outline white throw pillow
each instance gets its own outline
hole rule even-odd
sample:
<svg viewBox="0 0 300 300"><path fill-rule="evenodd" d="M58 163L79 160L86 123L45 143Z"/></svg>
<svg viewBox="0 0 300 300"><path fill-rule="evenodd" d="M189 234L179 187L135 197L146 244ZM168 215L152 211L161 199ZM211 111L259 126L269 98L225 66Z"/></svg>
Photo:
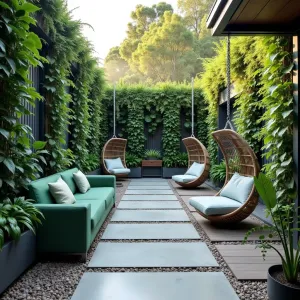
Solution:
<svg viewBox="0 0 300 300"><path fill-rule="evenodd" d="M124 167L120 158L117 158L113 159L105 159L105 163L108 170L119 169L124 169Z"/></svg>
<svg viewBox="0 0 300 300"><path fill-rule="evenodd" d="M88 180L86 176L79 170L75 173L73 173L73 177L76 184L76 185L81 193L85 193L91 188Z"/></svg>
<svg viewBox="0 0 300 300"><path fill-rule="evenodd" d="M55 183L48 183L49 189L52 196L54 197L55 201L59 204L72 204L76 202L76 200L72 192L66 182L60 177Z"/></svg>
<svg viewBox="0 0 300 300"><path fill-rule="evenodd" d="M203 173L204 169L204 164L200 164L196 162L194 162L191 167L187 170L186 175L190 175L198 177Z"/></svg>
<svg viewBox="0 0 300 300"><path fill-rule="evenodd" d="M250 177L242 176L237 173L235 173L223 189L220 194L220 196L227 197L237 201L241 203L244 203L247 199L253 187L254 181L253 177Z"/></svg>

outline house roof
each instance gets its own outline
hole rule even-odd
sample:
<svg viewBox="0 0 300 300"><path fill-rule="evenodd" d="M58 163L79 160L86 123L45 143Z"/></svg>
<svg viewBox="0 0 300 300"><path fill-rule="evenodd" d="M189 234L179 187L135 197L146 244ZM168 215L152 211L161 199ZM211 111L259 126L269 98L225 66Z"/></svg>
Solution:
<svg viewBox="0 0 300 300"><path fill-rule="evenodd" d="M229 33L233 35L245 35L290 34L294 34L300 30L300 0L216 0L212 7L207 20L207 27L212 30L212 35L226 35Z"/></svg>

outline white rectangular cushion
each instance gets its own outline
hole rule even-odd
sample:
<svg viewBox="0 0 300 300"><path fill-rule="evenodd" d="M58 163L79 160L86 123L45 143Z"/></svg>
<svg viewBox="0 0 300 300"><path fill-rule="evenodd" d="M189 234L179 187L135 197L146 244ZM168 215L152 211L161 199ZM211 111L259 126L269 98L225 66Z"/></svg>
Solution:
<svg viewBox="0 0 300 300"><path fill-rule="evenodd" d="M244 203L247 199L253 187L254 181L253 177L250 177L242 176L237 173L235 173L231 178L224 188L222 190L220 194L220 196L227 197L234 200L241 202L239 203Z"/></svg>
<svg viewBox="0 0 300 300"><path fill-rule="evenodd" d="M204 169L204 164L200 164L196 162L195 161L187 171L185 175L190 175L198 177L203 173Z"/></svg>
<svg viewBox="0 0 300 300"><path fill-rule="evenodd" d="M128 174L130 173L130 169L124 168L120 168L122 169L116 169L108 170L113 174L117 174L115 175L120 174Z"/></svg>
<svg viewBox="0 0 300 300"><path fill-rule="evenodd" d="M230 213L241 207L241 203L239 203L239 202L226 197L218 196L203 196L199 197L193 197L189 199L189 204L201 212L206 215L222 215Z"/></svg>
<svg viewBox="0 0 300 300"><path fill-rule="evenodd" d="M114 169L124 169L124 168L121 158L117 157L119 158L111 159L105 159L105 163L108 170L110 171Z"/></svg>
<svg viewBox="0 0 300 300"><path fill-rule="evenodd" d="M193 181L198 178L198 177L191 175L173 175L172 178L175 182L187 183Z"/></svg>

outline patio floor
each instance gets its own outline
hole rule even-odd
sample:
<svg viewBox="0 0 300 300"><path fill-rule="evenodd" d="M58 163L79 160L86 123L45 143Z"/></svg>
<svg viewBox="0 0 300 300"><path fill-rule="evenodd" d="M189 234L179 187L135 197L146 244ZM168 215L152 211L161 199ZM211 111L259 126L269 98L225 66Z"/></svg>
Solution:
<svg viewBox="0 0 300 300"><path fill-rule="evenodd" d="M239 254L235 257L228 255L227 247L241 247L244 227L232 232L231 236L235 235L239 238L228 240L228 233L222 229L218 231L204 225L197 214L190 211L187 203L189 196L214 195L215 191L205 184L203 187L187 191L190 195L178 195L187 193L170 179L144 179L122 180L123 187L117 187L116 205L101 228L89 251L86 263L63 261L42 261L33 266L0 297L1 300L16 300L20 299L37 300L79 300L83 299L96 300L181 300L188 297L189 300L208 299L216 300L223 299L244 299L267 300L266 283L262 274L267 272L268 265L277 259L273 256L264 264L258 252L251 258L252 264L242 264L250 258ZM129 187L143 187L143 195L135 194L125 194ZM158 187L166 187L155 191L167 191L169 194L155 194L151 191ZM252 216L245 222L253 225L260 222ZM256 237L245 246L255 247ZM180 212L180 219L174 220L174 213ZM117 220L122 212L126 214L126 221L123 214L121 219ZM134 188L129 191L139 191ZM141 217L147 216L147 221ZM126 254L130 247L130 253ZM106 254L107 259L103 259Z"/></svg>

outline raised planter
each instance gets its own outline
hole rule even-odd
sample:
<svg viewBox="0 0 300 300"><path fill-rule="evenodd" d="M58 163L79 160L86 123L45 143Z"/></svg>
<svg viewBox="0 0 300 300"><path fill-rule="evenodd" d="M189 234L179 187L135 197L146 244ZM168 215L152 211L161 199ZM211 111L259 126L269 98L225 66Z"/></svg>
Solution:
<svg viewBox="0 0 300 300"><path fill-rule="evenodd" d="M142 168L140 167L133 167L135 168L130 168L130 173L128 175L129 178L138 178L142 177Z"/></svg>
<svg viewBox="0 0 300 300"><path fill-rule="evenodd" d="M185 173L187 170L187 168L171 168L163 167L163 178L170 178L174 175L181 175L185 174Z"/></svg>
<svg viewBox="0 0 300 300"><path fill-rule="evenodd" d="M34 234L30 231L25 231L21 236L19 241L10 241L5 244L0 254L0 294L15 280L31 265L32 265L36 258L36 238Z"/></svg>
<svg viewBox="0 0 300 300"><path fill-rule="evenodd" d="M293 300L300 299L300 289L298 285L298 287L290 285L286 285L282 283L278 280L278 277L273 275L283 273L282 265L274 265L269 268L268 273L267 289L268 293L269 300Z"/></svg>
<svg viewBox="0 0 300 300"><path fill-rule="evenodd" d="M99 168L93 171L87 172L87 175L101 175L101 169Z"/></svg>

